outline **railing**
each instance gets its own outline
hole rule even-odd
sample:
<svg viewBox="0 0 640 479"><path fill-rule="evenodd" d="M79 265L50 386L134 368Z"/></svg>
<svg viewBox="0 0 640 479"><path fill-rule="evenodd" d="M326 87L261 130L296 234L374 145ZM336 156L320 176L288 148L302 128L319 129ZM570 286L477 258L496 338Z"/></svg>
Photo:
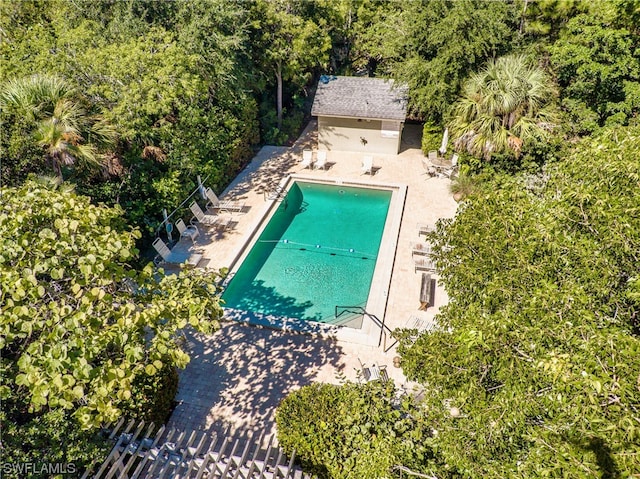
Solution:
<svg viewBox="0 0 640 479"><path fill-rule="evenodd" d="M86 470L81 479L102 479L179 477L184 479L219 478L256 479L260 478L283 479L312 479L311 475L305 473L294 463L296 451L292 452L289 459L276 443L274 436L267 436L264 431L255 431L248 435L239 433L233 434L178 429L163 426L158 429L152 424L145 424L143 420L137 425L133 419L126 424L122 418L111 431L108 440L114 444L109 456L101 464L96 460Z"/></svg>
<svg viewBox="0 0 640 479"><path fill-rule="evenodd" d="M265 201L270 200L280 201L285 199L286 201L287 191L279 186L274 187L264 191L263 195Z"/></svg>
<svg viewBox="0 0 640 479"><path fill-rule="evenodd" d="M335 308L335 315L336 319L347 313L360 314L369 318L380 328L380 333L378 347L380 347L383 343L383 336L384 338L384 345L383 347L385 353L393 346L392 344L388 349L386 346L388 334L392 334L392 330L385 324L384 320L381 320L376 316L366 311L364 307L358 305L352 306L337 306Z"/></svg>
<svg viewBox="0 0 640 479"><path fill-rule="evenodd" d="M335 315L333 319L327 319L323 320L323 322L334 325L340 326L344 326L356 328L360 328L362 323L363 313L359 311L351 311L346 309ZM353 324L349 325L349 323L353 323L359 320L359 324L357 325Z"/></svg>
<svg viewBox="0 0 640 479"><path fill-rule="evenodd" d="M198 185L187 197L180 205L168 214L166 214L162 222L160 222L155 231L155 236L158 237L163 226L167 227L167 232L171 231L173 230L172 226L171 219L176 213L182 211L183 206L184 206L195 196L199 193L204 200L204 191L205 189L204 182L208 180L209 176L207 176L203 181L198 175L197 179ZM171 225L171 228L166 226ZM179 235L177 239L180 239Z"/></svg>

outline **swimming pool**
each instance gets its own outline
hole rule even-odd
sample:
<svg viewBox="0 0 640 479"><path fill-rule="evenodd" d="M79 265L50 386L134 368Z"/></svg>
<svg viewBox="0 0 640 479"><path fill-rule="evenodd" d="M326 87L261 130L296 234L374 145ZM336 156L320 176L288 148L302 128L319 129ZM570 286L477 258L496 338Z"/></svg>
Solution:
<svg viewBox="0 0 640 479"><path fill-rule="evenodd" d="M222 296L226 307L274 316L321 322L332 322L335 318L335 306L365 306L368 298L392 194L390 190L296 181L292 185L228 284Z"/></svg>

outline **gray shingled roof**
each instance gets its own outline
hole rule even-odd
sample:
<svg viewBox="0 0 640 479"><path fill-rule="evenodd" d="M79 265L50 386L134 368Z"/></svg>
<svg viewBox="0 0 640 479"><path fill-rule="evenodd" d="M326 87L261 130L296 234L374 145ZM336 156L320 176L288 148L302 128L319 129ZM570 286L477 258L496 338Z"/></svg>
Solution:
<svg viewBox="0 0 640 479"><path fill-rule="evenodd" d="M403 86L395 87L393 80L366 77L326 76L319 81L311 113L314 116L326 116L370 119L405 120L406 116L406 105L407 87ZM326 83L322 81L328 78L331 79Z"/></svg>

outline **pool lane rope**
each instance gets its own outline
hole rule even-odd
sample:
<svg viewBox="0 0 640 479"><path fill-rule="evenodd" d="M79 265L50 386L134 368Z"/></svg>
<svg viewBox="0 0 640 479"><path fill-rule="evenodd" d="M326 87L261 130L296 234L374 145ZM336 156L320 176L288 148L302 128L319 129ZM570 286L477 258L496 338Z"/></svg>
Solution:
<svg viewBox="0 0 640 479"><path fill-rule="evenodd" d="M300 250L306 250L307 248L329 250L334 251L338 251L342 253L351 253L355 255L362 255L362 259L375 259L377 255L359 251L353 248L341 248L326 246L318 244L313 244L301 243L293 241L286 239L280 240L261 240L258 242L267 243L280 243L297 246L301 246L305 248L300 248Z"/></svg>

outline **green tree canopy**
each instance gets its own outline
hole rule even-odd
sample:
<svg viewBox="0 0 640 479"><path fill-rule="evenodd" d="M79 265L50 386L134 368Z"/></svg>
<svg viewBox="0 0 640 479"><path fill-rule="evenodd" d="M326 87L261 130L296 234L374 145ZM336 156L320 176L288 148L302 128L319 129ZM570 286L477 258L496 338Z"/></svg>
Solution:
<svg viewBox="0 0 640 479"><path fill-rule="evenodd" d="M0 44L0 79L12 82L33 72L42 77L64 78L67 88L75 93L71 100L91 121L101 115L118 132L119 142L106 150L102 170L90 169L77 161L72 175L65 174L65 179L76 184L77 191L109 204L120 203L132 223L147 226L141 230L146 236L160 222L162 208L174 209L194 189L197 174L217 190L222 190L252 156L252 146L259 141L256 101L252 97L254 72L249 53L245 52L247 5L224 2L171 2L165 5L136 2L46 2L6 2L0 6L3 25L3 40ZM1 172L5 184L19 185L29 173L45 173L43 149L48 147L54 157L64 160L72 158L70 149L85 147L98 138L95 128L76 145L63 139L75 135L60 123L40 129L15 111L1 109L0 120L7 130L0 137ZM39 130L41 134L38 141L32 133Z"/></svg>
<svg viewBox="0 0 640 479"><path fill-rule="evenodd" d="M285 80L304 85L308 79L311 72L327 63L331 46L330 35L312 20L297 14L294 3L284 0L267 1L263 0L257 0L252 7L251 16L254 33L253 38L253 47L257 53L255 57L257 64L262 66L263 71L271 71L276 80L277 112L278 129L282 128L283 102L283 84Z"/></svg>
<svg viewBox="0 0 640 479"><path fill-rule="evenodd" d="M462 0L453 2L442 0L426 0L401 3L391 2L365 2L358 12L365 22L372 22L356 39L354 49L364 59L373 59L379 73L391 75L407 84L410 89L410 108L413 114L424 119L439 121L445 116L458 94L462 83L471 72L476 71L489 59L512 50L519 11L514 5L506 2L487 2L479 0Z"/></svg>
<svg viewBox="0 0 640 479"><path fill-rule="evenodd" d="M640 400L638 381L640 376L637 279L640 250L640 203L637 196L640 179L640 129L608 130L599 137L584 141L568 158L550 166L542 176L495 181L462 204L455 220L442 221L434 237L441 277L451 301L437 317L443 331L421 335L414 344L406 335L400 348L405 374L429 387L424 406L426 420L439 432L432 443L453 474L468 478L539 477L629 477L640 468L640 427L637 406Z"/></svg>
<svg viewBox="0 0 640 479"><path fill-rule="evenodd" d="M88 199L63 189L51 190L33 182L28 182L20 189L8 188L0 189L0 236L4 239L0 256L0 347L2 351L2 384L0 392L4 401L24 403L33 414L45 408L71 411L82 425L89 427L113 421L120 415L131 397L132 385L137 379L154 375L165 366L184 367L189 359L179 340L179 331L189 325L201 331L210 332L216 325L221 313L214 283L215 277L198 271L185 271L179 275L165 276L156 273L150 265L137 273L128 265L138 255L133 243L140 233L124 229L121 210L91 205Z"/></svg>
<svg viewBox="0 0 640 479"><path fill-rule="evenodd" d="M633 32L624 27L615 26L615 21L619 19L619 12L612 4L604 3L589 14L581 14L569 21L554 44L549 47L551 63L556 73L561 90L562 104L572 122L572 127L575 133L584 134L606 124L627 124L637 120L640 110L640 51L637 46L640 39L638 32Z"/></svg>
<svg viewBox="0 0 640 479"><path fill-rule="evenodd" d="M535 0L537 1L524 0L523 13L520 29L523 34L534 37L543 43L557 39L559 33L569 20L579 14L588 12L592 3L587 0Z"/></svg>
<svg viewBox="0 0 640 479"><path fill-rule="evenodd" d="M347 382L341 386L326 384L313 384L293 393L282 401L278 408L276 416L279 442L288 453L295 451L305 470L317 473L323 478L345 478L377 479L390 476L393 466L401 464L415 468L424 468L434 457L428 442L431 431L427 424L421 421L422 413L410 399L406 398L402 401L396 400L393 382L360 384Z"/></svg>
<svg viewBox="0 0 640 479"><path fill-rule="evenodd" d="M461 99L453 105L449 127L456 148L465 150L472 154L489 159L493 153L513 152L517 157L526 142L533 138L542 138L553 128L556 117L554 106L554 89L550 79L542 69L533 65L526 57L509 55L490 62L484 70L471 76L464 84Z"/></svg>
<svg viewBox="0 0 640 479"><path fill-rule="evenodd" d="M116 133L110 125L97 115L91 116L83 108L68 84L60 78L52 76L33 75L33 76L9 81L0 88L0 108L11 111L15 117L22 117L28 126L32 129L31 133L37 145L42 148L47 159L51 162L53 169L59 180L63 180L62 166L71 166L80 161L93 165L99 165L99 147L112 146Z"/></svg>

